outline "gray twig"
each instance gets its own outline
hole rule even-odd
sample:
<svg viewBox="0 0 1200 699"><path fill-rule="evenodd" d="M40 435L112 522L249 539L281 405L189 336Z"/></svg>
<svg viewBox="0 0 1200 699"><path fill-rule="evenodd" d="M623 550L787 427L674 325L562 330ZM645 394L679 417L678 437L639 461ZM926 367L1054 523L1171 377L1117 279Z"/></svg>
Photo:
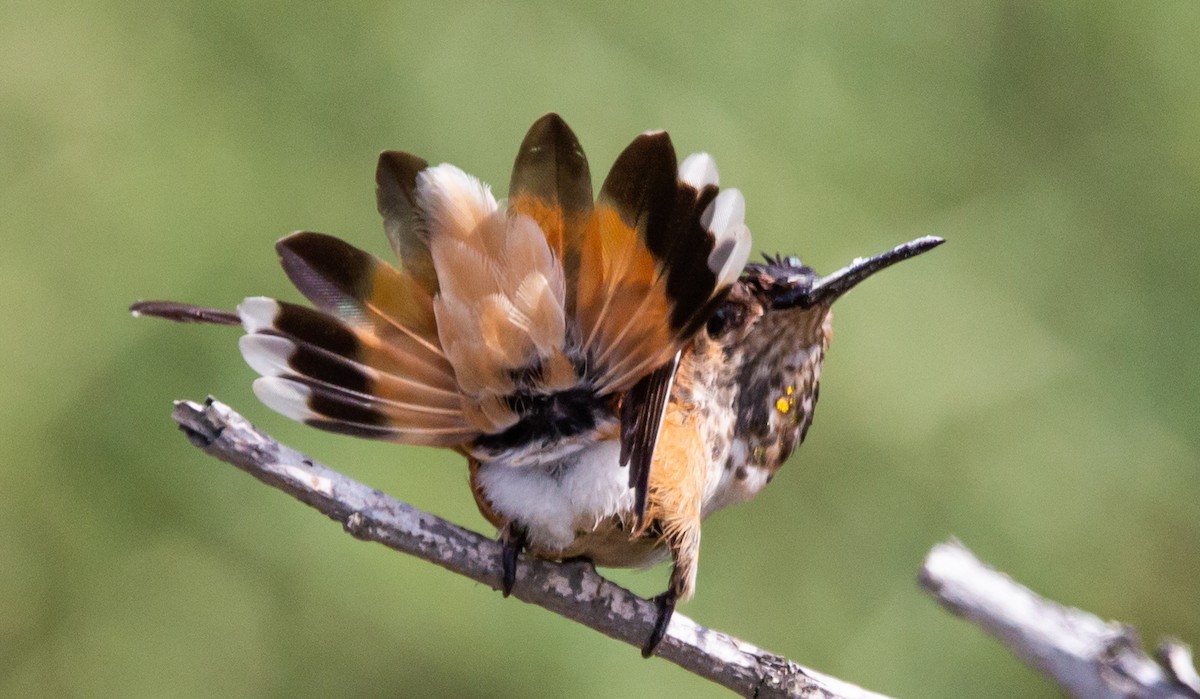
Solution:
<svg viewBox="0 0 1200 699"><path fill-rule="evenodd" d="M500 547L496 542L410 506L328 468L271 438L229 407L209 397L204 405L185 401L176 402L173 417L194 445L339 521L351 536L421 558L499 590L500 583ZM657 653L661 657L745 696L774 697L888 699L880 695L810 669L676 614ZM519 563L513 597L539 606L637 647L649 636L656 614L656 605L601 577L589 563L556 563L523 557Z"/></svg>
<svg viewBox="0 0 1200 699"><path fill-rule="evenodd" d="M1027 664L1054 679L1067 695L1092 699L1200 699L1200 687L1189 649L1177 641L1166 641L1156 652L1157 660L1143 653L1134 628L1104 621L1089 613L1049 601L983 563L955 540L935 546L927 556L919 578L921 585L952 613L964 617L1000 641Z"/></svg>

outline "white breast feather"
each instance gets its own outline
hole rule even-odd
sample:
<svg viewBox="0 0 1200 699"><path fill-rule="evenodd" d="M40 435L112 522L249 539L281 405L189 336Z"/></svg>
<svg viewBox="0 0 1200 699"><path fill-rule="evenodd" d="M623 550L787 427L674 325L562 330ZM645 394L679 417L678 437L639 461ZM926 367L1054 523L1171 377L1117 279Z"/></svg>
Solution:
<svg viewBox="0 0 1200 699"><path fill-rule="evenodd" d="M512 466L497 462L481 465L478 474L480 486L496 511L510 518L514 518L527 527L530 541L534 547L552 551L565 549L574 541L576 527L591 528L599 521L617 512L633 508L633 492L628 483L628 469L618 466L619 443L609 439L571 456L556 468L546 465Z"/></svg>

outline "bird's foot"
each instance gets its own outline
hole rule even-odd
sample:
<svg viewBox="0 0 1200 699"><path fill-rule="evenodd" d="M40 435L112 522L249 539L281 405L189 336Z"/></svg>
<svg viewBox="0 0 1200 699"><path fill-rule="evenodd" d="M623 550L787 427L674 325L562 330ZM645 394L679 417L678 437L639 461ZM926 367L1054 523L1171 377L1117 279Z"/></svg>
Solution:
<svg viewBox="0 0 1200 699"><path fill-rule="evenodd" d="M678 595L672 588L653 599L657 608L657 614L654 626L650 636L641 649L642 657L647 658L652 656L665 636L666 632L674 613Z"/></svg>
<svg viewBox="0 0 1200 699"><path fill-rule="evenodd" d="M501 589L503 597L507 598L511 593L515 583L517 562L519 554L527 545L527 530L523 527L511 522L502 532L500 538L502 549L501 559L502 575L502 584Z"/></svg>

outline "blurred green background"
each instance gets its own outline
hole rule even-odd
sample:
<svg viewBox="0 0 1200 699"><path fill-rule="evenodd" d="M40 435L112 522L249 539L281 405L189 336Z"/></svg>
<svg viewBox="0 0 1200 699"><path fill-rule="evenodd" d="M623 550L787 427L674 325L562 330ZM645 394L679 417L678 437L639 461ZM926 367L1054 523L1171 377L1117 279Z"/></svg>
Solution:
<svg viewBox="0 0 1200 699"><path fill-rule="evenodd" d="M579 134L599 179L620 149L641 130L669 128L680 152L707 149L719 160L724 183L744 190L757 249L797 253L823 271L924 233L944 235L947 246L880 276L840 303L820 411L807 445L755 503L723 512L706 524L698 597L682 613L824 671L896 696L1056 696L1053 686L918 592L913 578L928 547L952 534L1039 592L1139 627L1149 641L1169 632L1200 643L1200 368L1200 41L1200 3L800 2L653 8L596 4L271 3L6 0L0 8L0 320L5 325L0 417L0 696L721 696L720 690L666 663L427 564L353 541L323 517L188 446L169 420L170 400L215 394L285 441L401 499L482 531L458 456L329 436L285 421L255 401L233 332L130 319L125 306L139 298L174 298L226 307L257 293L297 299L274 261L273 240L296 228L334 232L382 256L388 249L373 206L375 154L394 147L458 165L503 189L523 130L545 111L560 111ZM662 590L667 570L615 574L644 595Z"/></svg>

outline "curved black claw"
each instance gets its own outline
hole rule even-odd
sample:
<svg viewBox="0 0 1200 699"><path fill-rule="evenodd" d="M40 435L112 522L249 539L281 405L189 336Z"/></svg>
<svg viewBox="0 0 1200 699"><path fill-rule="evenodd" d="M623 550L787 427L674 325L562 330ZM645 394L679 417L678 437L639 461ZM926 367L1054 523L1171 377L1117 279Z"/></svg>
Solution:
<svg viewBox="0 0 1200 699"><path fill-rule="evenodd" d="M643 658L651 657L665 636L666 632L674 613L678 596L673 590L669 590L653 598L658 611L654 627L649 638L643 646L641 652Z"/></svg>
<svg viewBox="0 0 1200 699"><path fill-rule="evenodd" d="M502 552L501 556L502 576L502 595L506 598L510 595L515 584L518 555L527 546L527 532L525 528L510 523L501 537Z"/></svg>

